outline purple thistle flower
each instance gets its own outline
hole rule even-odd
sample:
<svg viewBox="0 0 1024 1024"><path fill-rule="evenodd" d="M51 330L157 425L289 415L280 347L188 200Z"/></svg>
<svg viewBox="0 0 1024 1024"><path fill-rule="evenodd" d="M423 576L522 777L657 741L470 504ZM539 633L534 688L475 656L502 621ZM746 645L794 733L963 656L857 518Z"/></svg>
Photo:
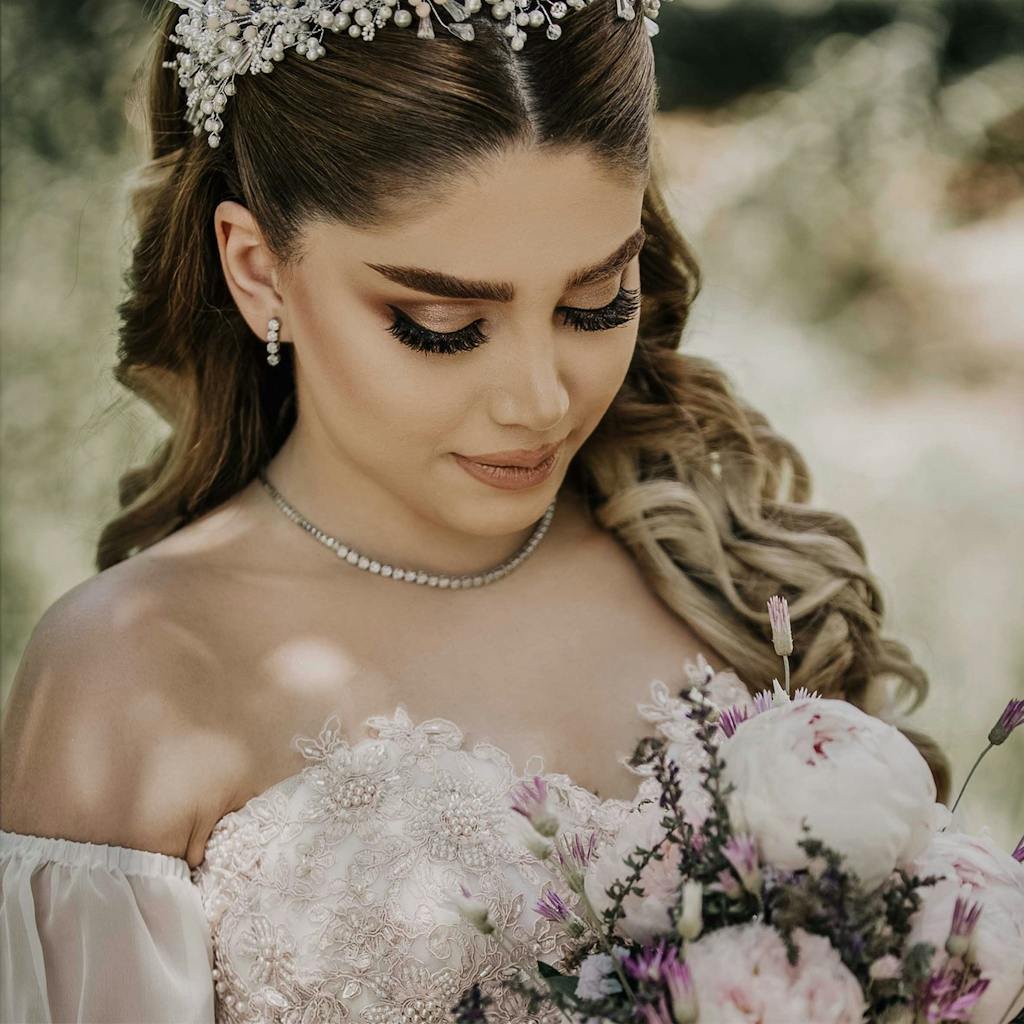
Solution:
<svg viewBox="0 0 1024 1024"><path fill-rule="evenodd" d="M560 924L574 937L579 937L585 931L586 926L582 919L567 905L556 891L548 889L535 905L535 909L539 915L550 921Z"/></svg>
<svg viewBox="0 0 1024 1024"><path fill-rule="evenodd" d="M546 780L539 776L534 776L532 780L520 782L513 791L512 809L518 813L529 819L537 806L546 807L547 785Z"/></svg>
<svg viewBox="0 0 1024 1024"><path fill-rule="evenodd" d="M583 893L585 872L596 852L598 836L597 831L591 831L584 840L582 833L576 832L569 837L563 834L555 848L555 857L561 866L564 877L572 892Z"/></svg>
<svg viewBox="0 0 1024 1024"><path fill-rule="evenodd" d="M951 812L955 812L975 772L982 760L993 746L1002 744L1016 728L1024 722L1024 699L1011 699L1006 706L997 721L988 734L988 746L981 752L971 768L951 808Z"/></svg>
<svg viewBox="0 0 1024 1024"><path fill-rule="evenodd" d="M979 978L950 1003L944 1012L944 1019L963 1020L968 1020L976 1004L991 982L986 978Z"/></svg>
<svg viewBox="0 0 1024 1024"><path fill-rule="evenodd" d="M657 1004L646 1004L640 1008L645 1015L645 1024L689 1024L697 1019L698 1006L692 974L687 964L678 959L678 949L661 938L656 945L645 946L635 957L628 957L623 960L623 965L634 979L648 982L667 991L669 999L667 1003L663 991Z"/></svg>
<svg viewBox="0 0 1024 1024"><path fill-rule="evenodd" d="M988 735L988 742L993 745L1001 745L1016 728L1024 722L1024 699L1011 699L1006 706L997 722Z"/></svg>
<svg viewBox="0 0 1024 1024"><path fill-rule="evenodd" d="M586 868L594 856L596 849L598 836L596 831L588 833L586 841L581 838L581 833L573 833L567 844L567 853L580 868Z"/></svg>
<svg viewBox="0 0 1024 1024"><path fill-rule="evenodd" d="M982 911L981 903L972 902L958 895L955 901L950 932L945 945L948 955L961 957L965 956L970 948L971 941L975 927Z"/></svg>
<svg viewBox="0 0 1024 1024"><path fill-rule="evenodd" d="M820 694L816 691L812 691L805 687L798 687L793 696L793 700L814 699L819 698Z"/></svg>
<svg viewBox="0 0 1024 1024"><path fill-rule="evenodd" d="M561 897L556 891L549 889L544 894L535 904L535 908L538 914L550 921L557 922L566 922L570 916L570 909Z"/></svg>
<svg viewBox="0 0 1024 1024"><path fill-rule="evenodd" d="M989 985L988 979L978 978L965 987L966 981L964 972L952 969L947 965L929 977L918 994L916 1001L919 1010L928 1024L941 1024L952 1021L967 1021L976 1003Z"/></svg>
<svg viewBox="0 0 1024 1024"><path fill-rule="evenodd" d="M639 1008L644 1015L643 1024L673 1024L671 1013L666 1003L664 995L660 995L658 1004L642 1004Z"/></svg>
<svg viewBox="0 0 1024 1024"><path fill-rule="evenodd" d="M656 983L661 979L662 964L667 955L674 959L676 955L675 948L668 945L665 938L660 938L656 945L646 945L636 955L624 958L622 962L627 971L637 980L646 980Z"/></svg>
<svg viewBox="0 0 1024 1024"><path fill-rule="evenodd" d="M1024 863L1024 836L1022 836L1012 854L1013 858L1019 862Z"/></svg>
<svg viewBox="0 0 1024 1024"><path fill-rule="evenodd" d="M549 838L558 833L559 822L556 816L552 814L547 804L548 787L545 779L540 776L535 776L529 781L521 781L513 790L511 809L526 818L540 835Z"/></svg>
<svg viewBox="0 0 1024 1024"><path fill-rule="evenodd" d="M773 595L767 602L768 612L772 633L773 644L777 655L786 656L792 654L793 650L789 612L787 600L779 595Z"/></svg>
<svg viewBox="0 0 1024 1024"><path fill-rule="evenodd" d="M749 708L743 705L735 705L721 712L718 723L720 728L726 737L732 737L735 733L740 724L747 720L749 716Z"/></svg>
<svg viewBox="0 0 1024 1024"><path fill-rule="evenodd" d="M760 891L762 884L759 856L756 841L749 833L738 833L730 838L724 845L722 849L723 854L738 876L744 887L752 894Z"/></svg>
<svg viewBox="0 0 1024 1024"><path fill-rule="evenodd" d="M677 1024L689 1024L697 1019L698 1007L695 988L691 972L687 964L679 961L674 956L663 963L662 972L664 981L669 991L672 1011L672 1020Z"/></svg>
<svg viewBox="0 0 1024 1024"><path fill-rule="evenodd" d="M775 680L776 691L765 689L752 696L752 706L746 707L749 714L744 716L745 719L758 715L770 710L775 706L777 701L784 701L788 695ZM791 699L795 701L821 698L819 692L811 690L801 685L792 695ZM781 693L781 698L775 695Z"/></svg>

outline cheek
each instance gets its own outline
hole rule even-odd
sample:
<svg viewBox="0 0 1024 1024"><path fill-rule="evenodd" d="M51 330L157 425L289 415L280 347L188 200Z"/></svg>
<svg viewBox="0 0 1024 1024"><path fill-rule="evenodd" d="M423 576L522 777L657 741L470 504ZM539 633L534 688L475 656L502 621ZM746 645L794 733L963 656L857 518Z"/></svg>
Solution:
<svg viewBox="0 0 1024 1024"><path fill-rule="evenodd" d="M347 300L334 304L307 305L301 328L300 374L306 391L320 417L347 446L363 446L369 442L378 447L382 436L399 449L403 444L434 447L452 422L458 422L462 409L459 392L459 378L441 360L428 358L406 348L386 330L391 320L373 308L357 301Z"/></svg>
<svg viewBox="0 0 1024 1024"><path fill-rule="evenodd" d="M574 375L576 398L584 408L591 427L597 424L620 390L628 370L635 348L637 334L636 327L621 328L621 337L594 337L595 344L589 348L585 345L580 346L575 363L576 369Z"/></svg>

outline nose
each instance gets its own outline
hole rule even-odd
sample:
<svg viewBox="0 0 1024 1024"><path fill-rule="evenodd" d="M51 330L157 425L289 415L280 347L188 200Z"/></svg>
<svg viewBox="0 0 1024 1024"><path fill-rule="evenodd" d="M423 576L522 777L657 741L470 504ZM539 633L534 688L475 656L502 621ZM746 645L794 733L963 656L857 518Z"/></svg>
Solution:
<svg viewBox="0 0 1024 1024"><path fill-rule="evenodd" d="M500 378L496 382L492 415L495 421L510 426L521 426L538 435L547 433L564 419L568 412L570 401L559 360L557 340L550 331L534 330L529 337L522 336L507 347L510 354L509 362L500 370Z"/></svg>

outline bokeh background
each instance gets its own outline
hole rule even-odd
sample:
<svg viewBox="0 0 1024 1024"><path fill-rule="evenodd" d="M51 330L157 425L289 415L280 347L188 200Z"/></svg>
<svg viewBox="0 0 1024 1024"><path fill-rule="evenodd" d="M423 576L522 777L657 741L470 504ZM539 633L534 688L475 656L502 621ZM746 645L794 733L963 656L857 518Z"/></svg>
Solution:
<svg viewBox="0 0 1024 1024"><path fill-rule="evenodd" d="M741 392L805 453L816 480L814 504L841 510L859 527L886 600L888 632L904 640L931 676L931 696L912 718L951 754L958 787L1007 699L1024 693L1024 6L1015 0L665 0L654 42L661 90L659 157L674 212L700 258L706 279L683 344L722 363ZM125 468L146 456L162 433L159 421L112 382L117 302L133 236L126 198L128 177L146 157L137 108L129 99L161 0L4 0L2 15L2 242L2 645L1 696L5 698L30 630L51 601L91 573L96 531L116 510L116 480ZM982 763L965 806L968 827L986 825L1010 849L1024 829L1024 729Z"/></svg>

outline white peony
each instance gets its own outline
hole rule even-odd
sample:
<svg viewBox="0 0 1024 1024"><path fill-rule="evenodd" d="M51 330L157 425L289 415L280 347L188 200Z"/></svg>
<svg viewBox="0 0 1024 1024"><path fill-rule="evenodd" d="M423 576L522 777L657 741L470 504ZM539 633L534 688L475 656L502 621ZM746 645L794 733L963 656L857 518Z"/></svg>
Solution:
<svg viewBox="0 0 1024 1024"><path fill-rule="evenodd" d="M812 835L838 851L869 888L883 883L896 865L905 865L924 850L943 815L929 767L910 741L893 726L871 717L846 701L810 697L781 702L743 723L721 745L725 780L736 787L730 806L734 829L750 831L757 839L765 862L786 870L806 867L807 855L796 843L805 837L801 825L806 820Z"/></svg>
<svg viewBox="0 0 1024 1024"><path fill-rule="evenodd" d="M675 902L679 887L679 846L665 843L660 850L664 855L661 860L651 859L644 869L638 882L644 888L644 897L631 892L622 903L624 914L617 922L616 931L622 936L644 944L671 930L670 908ZM603 912L614 901L605 891L614 881L624 881L632 871L624 862L637 846L652 848L665 837L665 830L659 822L665 813L655 802L639 806L627 817L612 842L601 848L588 867L584 882L585 895L600 919Z"/></svg>
<svg viewBox="0 0 1024 1024"><path fill-rule="evenodd" d="M1024 980L1024 866L996 845L988 835L974 836L960 833L940 832L913 864L913 871L921 877L941 876L942 882L919 889L923 904L913 919L909 943L928 942L936 947L936 964L944 961L943 949L949 933L956 896L981 904L982 910L974 931L973 954L989 985L975 1006L971 1018L972 1024L994 1024L1024 1008L1024 996L1018 992ZM1013 1012L1006 1013L1015 994Z"/></svg>
<svg viewBox="0 0 1024 1024"><path fill-rule="evenodd" d="M797 965L789 965L783 940L775 929L759 922L721 928L688 945L686 955L696 988L700 1024L792 1024L809 1021L815 1024L860 1024L867 1007L858 981L843 963L827 939L798 930L793 933L799 950Z"/></svg>

